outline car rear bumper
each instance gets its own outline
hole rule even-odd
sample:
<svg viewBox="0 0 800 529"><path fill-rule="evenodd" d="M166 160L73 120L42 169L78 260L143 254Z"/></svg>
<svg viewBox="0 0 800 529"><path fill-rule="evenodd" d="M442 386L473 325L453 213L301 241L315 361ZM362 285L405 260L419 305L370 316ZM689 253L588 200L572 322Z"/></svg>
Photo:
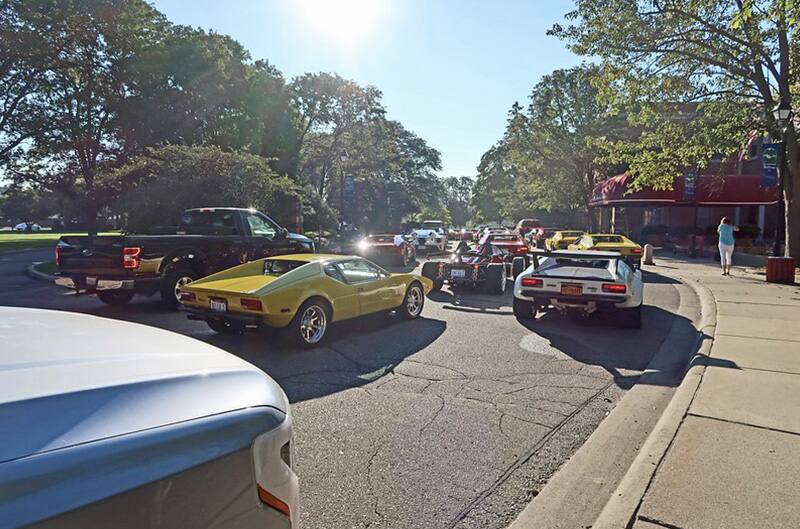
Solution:
<svg viewBox="0 0 800 529"><path fill-rule="evenodd" d="M132 292L150 295L157 290L160 282L160 278L131 278L109 277L99 277L87 275L60 275L54 280L54 284L58 286L75 290L76 292L90 294L100 291L117 290L134 291Z"/></svg>
<svg viewBox="0 0 800 529"><path fill-rule="evenodd" d="M253 325L258 326L264 323L262 316L258 315L233 312L215 312L210 310L184 305L184 309L187 313L187 317L192 320L203 321L213 320L226 321L235 321L243 323L247 325Z"/></svg>
<svg viewBox="0 0 800 529"><path fill-rule="evenodd" d="M611 311L622 308L627 308L631 303L632 298L627 296L597 295L569 296L562 295L557 292L550 292L527 289L523 289L514 295L519 299L529 301L539 306L546 307L551 305L579 309L583 308L602 311Z"/></svg>

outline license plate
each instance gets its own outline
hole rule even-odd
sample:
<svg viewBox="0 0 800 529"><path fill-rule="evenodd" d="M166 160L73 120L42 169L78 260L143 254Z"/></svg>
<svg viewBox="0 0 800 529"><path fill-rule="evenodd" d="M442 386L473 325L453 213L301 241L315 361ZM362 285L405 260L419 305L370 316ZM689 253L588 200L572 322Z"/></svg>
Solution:
<svg viewBox="0 0 800 529"><path fill-rule="evenodd" d="M582 285L561 285L561 294L569 296L582 296Z"/></svg>
<svg viewBox="0 0 800 529"><path fill-rule="evenodd" d="M214 300L213 298L210 302L210 309L215 312L227 312L227 302L224 300Z"/></svg>
<svg viewBox="0 0 800 529"><path fill-rule="evenodd" d="M451 272L451 277L456 278L461 278L465 277L465 270L459 269L452 269Z"/></svg>
<svg viewBox="0 0 800 529"><path fill-rule="evenodd" d="M93 277L88 277L87 276L86 281L87 286L96 286L97 284L97 278Z"/></svg>

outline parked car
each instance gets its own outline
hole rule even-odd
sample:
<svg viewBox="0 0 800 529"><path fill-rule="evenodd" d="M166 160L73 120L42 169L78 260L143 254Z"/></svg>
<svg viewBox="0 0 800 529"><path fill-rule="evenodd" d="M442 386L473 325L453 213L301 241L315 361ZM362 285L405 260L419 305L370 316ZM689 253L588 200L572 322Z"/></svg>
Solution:
<svg viewBox="0 0 800 529"><path fill-rule="evenodd" d="M34 223L23 222L14 226L14 231L41 231L42 227L38 224Z"/></svg>
<svg viewBox="0 0 800 529"><path fill-rule="evenodd" d="M175 309L179 306L178 288L204 276L249 261L273 255L314 252L314 242L303 235L290 233L267 215L251 209L229 208L197 208L184 211L179 226L161 229L171 235L65 236L60 239L56 248L56 262L59 272L55 284L73 289L79 293L97 294L99 299L108 305L123 305L129 302L135 294L150 296L158 292L165 307Z"/></svg>
<svg viewBox="0 0 800 529"><path fill-rule="evenodd" d="M541 226L540 219L521 219L516 225L513 231L524 237L531 231Z"/></svg>
<svg viewBox="0 0 800 529"><path fill-rule="evenodd" d="M375 235L369 235L360 240L356 248L356 253L360 256L377 262L406 267L415 262L416 256L415 246L411 243L407 237L401 234L379 234Z"/></svg>
<svg viewBox="0 0 800 529"><path fill-rule="evenodd" d="M584 235L584 232L580 230L562 230L558 231L555 231L550 237L545 240L544 248L549 251L562 250L568 249L569 245L575 243L578 239Z"/></svg>
<svg viewBox="0 0 800 529"><path fill-rule="evenodd" d="M433 287L429 280L414 273L391 274L372 262L357 256L314 254L304 254L261 259L220 272L181 287L180 299L192 319L205 321L213 331L226 334L239 334L246 330L264 326L282 329L288 340L302 347L316 347L325 337L329 324L373 313L394 310L404 319L415 319L422 312L425 296Z"/></svg>
<svg viewBox="0 0 800 529"><path fill-rule="evenodd" d="M642 320L643 285L641 271L635 270L619 252L583 251L554 251L556 252L532 253L532 265L516 278L514 288L513 313L520 322L533 322L538 312L555 310L563 314L576 313L585 316L598 312L613 312L625 327L641 328Z"/></svg>
<svg viewBox="0 0 800 529"><path fill-rule="evenodd" d="M298 516L298 480L292 468L292 419L287 398L275 381L254 366L211 345L161 329L82 314L46 310L0 307L0 343L4 344L0 364L0 526L5 529L159 528L176 529L205 527L279 529L296 527Z"/></svg>
<svg viewBox="0 0 800 529"><path fill-rule="evenodd" d="M434 220L427 220L422 223L421 227L413 231L411 235L416 242L416 250L426 252L431 251L442 252L446 250L447 246L447 236L442 221Z"/></svg>
<svg viewBox="0 0 800 529"><path fill-rule="evenodd" d="M632 266L638 269L641 265L642 247L633 241L622 235L616 234L584 234L576 241L568 246L568 250L584 250L607 251L613 251L621 253L628 261Z"/></svg>
<svg viewBox="0 0 800 529"><path fill-rule="evenodd" d="M509 253L488 242L472 248L465 247L466 243L462 243L446 260L436 261L428 261L423 264L422 275L430 280L434 291L440 290L445 283L456 286L467 286L473 288L483 288L487 293L500 295L505 292L508 275L508 269Z"/></svg>
<svg viewBox="0 0 800 529"><path fill-rule="evenodd" d="M489 232L480 240L479 245L491 244L503 253L503 261L506 265L506 274L509 278L513 278L524 270L528 265L528 257L529 247L521 235L511 232L505 232L495 233ZM516 262L516 268L514 257L522 257L522 260Z"/></svg>

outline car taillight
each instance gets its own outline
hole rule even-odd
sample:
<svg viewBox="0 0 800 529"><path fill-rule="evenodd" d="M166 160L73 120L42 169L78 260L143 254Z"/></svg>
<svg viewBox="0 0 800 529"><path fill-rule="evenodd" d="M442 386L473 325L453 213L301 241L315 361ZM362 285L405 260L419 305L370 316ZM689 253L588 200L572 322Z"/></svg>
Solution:
<svg viewBox="0 0 800 529"><path fill-rule="evenodd" d="M626 286L622 284L603 284L601 289L605 292L612 293L626 293Z"/></svg>
<svg viewBox="0 0 800 529"><path fill-rule="evenodd" d="M257 487L259 499L266 505L276 510L291 519L291 514L289 506L284 502L264 489L260 486Z"/></svg>
<svg viewBox="0 0 800 529"><path fill-rule="evenodd" d="M179 300L182 302L192 302L196 300L196 296L194 293L188 292L182 292L184 291L180 292Z"/></svg>
<svg viewBox="0 0 800 529"><path fill-rule="evenodd" d="M61 264L61 251L60 247L57 246L55 249L55 262L56 266L60 266Z"/></svg>
<svg viewBox="0 0 800 529"><path fill-rule="evenodd" d="M521 285L525 287L532 287L539 288L543 286L543 280L538 278L528 277L523 277L521 280Z"/></svg>
<svg viewBox="0 0 800 529"><path fill-rule="evenodd" d="M642 253L642 249L637 247L632 249L631 248L631 253L634 254L640 254Z"/></svg>
<svg viewBox="0 0 800 529"><path fill-rule="evenodd" d="M240 303L242 307L248 310L257 311L262 311L262 302L257 299L245 298L241 298Z"/></svg>
<svg viewBox="0 0 800 529"><path fill-rule="evenodd" d="M515 250L516 253L524 254L528 252L528 247L526 246L519 246L521 247L517 247Z"/></svg>
<svg viewBox="0 0 800 529"><path fill-rule="evenodd" d="M123 268L128 269L135 269L139 267L140 261L141 247L124 247L123 250Z"/></svg>

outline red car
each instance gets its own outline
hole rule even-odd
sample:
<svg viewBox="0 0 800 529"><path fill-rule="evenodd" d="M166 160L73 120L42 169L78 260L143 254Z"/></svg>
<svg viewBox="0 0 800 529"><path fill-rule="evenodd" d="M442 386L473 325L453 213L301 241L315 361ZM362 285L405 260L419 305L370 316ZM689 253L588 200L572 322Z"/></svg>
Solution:
<svg viewBox="0 0 800 529"><path fill-rule="evenodd" d="M405 236L398 234L377 234L365 236L357 245L356 253L365 258L381 263L404 267L408 266L416 260L416 251L413 244L409 243Z"/></svg>
<svg viewBox="0 0 800 529"><path fill-rule="evenodd" d="M509 277L514 277L516 274L510 267L514 257L519 256L526 257L529 251L529 247L522 236L515 233L489 233L483 236L479 243L481 245L490 244L498 249L507 255L506 261L509 266L508 273ZM527 257L525 262L527 263Z"/></svg>
<svg viewBox="0 0 800 529"><path fill-rule="evenodd" d="M538 219L521 219L517 224L514 231L523 237L524 237L531 231L542 226Z"/></svg>

